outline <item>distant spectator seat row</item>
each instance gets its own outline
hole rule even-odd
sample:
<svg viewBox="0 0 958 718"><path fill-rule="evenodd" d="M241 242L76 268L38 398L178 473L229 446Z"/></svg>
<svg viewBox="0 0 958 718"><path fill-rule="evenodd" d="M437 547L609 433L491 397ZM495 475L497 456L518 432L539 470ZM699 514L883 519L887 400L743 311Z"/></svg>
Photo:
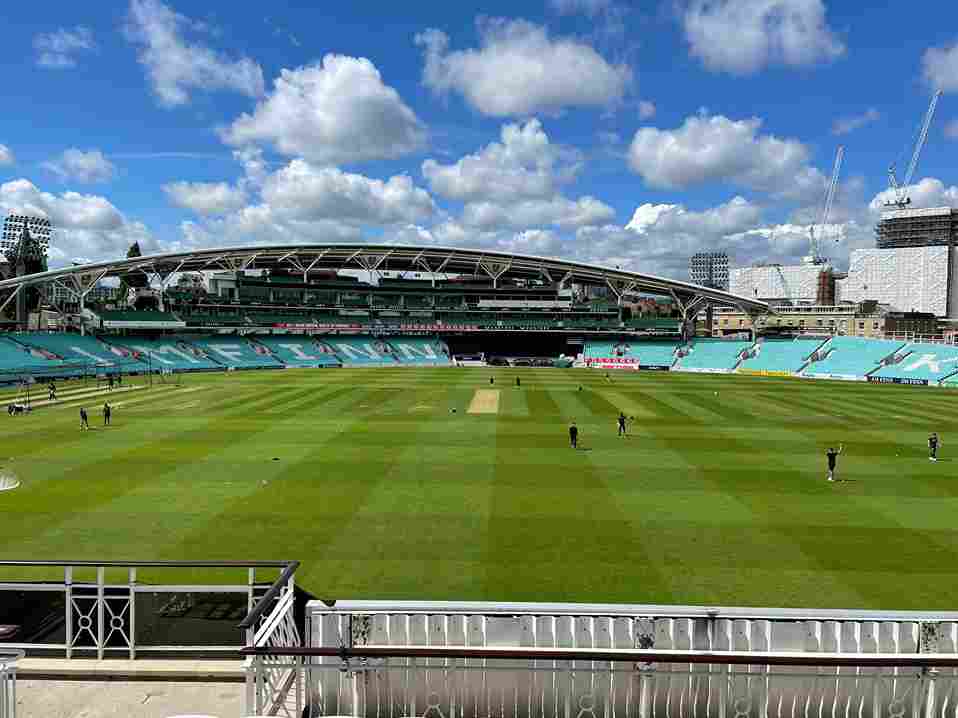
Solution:
<svg viewBox="0 0 958 718"><path fill-rule="evenodd" d="M740 363L738 370L745 372L768 372L789 374L797 372L808 363L810 357L815 350L824 343L822 339L800 339L784 340L767 339L759 343L750 351L750 355Z"/></svg>
<svg viewBox="0 0 958 718"><path fill-rule="evenodd" d="M825 378L833 377L842 378L862 378L879 368L881 361L896 354L905 344L902 342L861 337L834 337L815 352L822 358L811 363L803 372L805 376Z"/></svg>

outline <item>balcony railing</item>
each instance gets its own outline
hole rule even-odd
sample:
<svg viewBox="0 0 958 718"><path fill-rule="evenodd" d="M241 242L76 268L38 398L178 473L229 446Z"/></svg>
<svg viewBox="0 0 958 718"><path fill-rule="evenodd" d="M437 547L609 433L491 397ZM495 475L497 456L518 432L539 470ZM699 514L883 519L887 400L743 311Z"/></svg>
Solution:
<svg viewBox="0 0 958 718"><path fill-rule="evenodd" d="M275 561L241 562L123 561L0 561L0 625L0 650L17 649L33 654L135 658L141 654L186 654L200 656L235 656L240 647L252 645L257 622L270 613L279 595L293 594L293 576L299 562ZM191 582L197 572L202 582Z"/></svg>
<svg viewBox="0 0 958 718"><path fill-rule="evenodd" d="M0 650L0 718L16 718L16 663L24 655L22 651L14 651Z"/></svg>
<svg viewBox="0 0 958 718"><path fill-rule="evenodd" d="M954 718L958 709L958 654L868 654L676 651L601 649L483 648L369 645L358 648L246 648L255 684L286 687L284 693L261 694L265 700L247 706L258 715L280 715L295 718L318 718L325 716L455 718L807 718Z"/></svg>

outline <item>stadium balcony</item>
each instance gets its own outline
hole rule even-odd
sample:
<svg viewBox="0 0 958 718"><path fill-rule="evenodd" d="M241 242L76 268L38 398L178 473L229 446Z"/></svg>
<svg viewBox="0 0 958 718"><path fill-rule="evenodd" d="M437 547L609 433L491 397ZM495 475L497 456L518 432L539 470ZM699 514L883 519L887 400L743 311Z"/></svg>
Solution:
<svg viewBox="0 0 958 718"><path fill-rule="evenodd" d="M882 361L896 354L905 345L901 342L860 337L851 337L835 336L814 352L821 358L813 361L803 370L802 375L814 378L859 379L864 379L867 375L880 367Z"/></svg>
<svg viewBox="0 0 958 718"><path fill-rule="evenodd" d="M723 373L731 371L737 366L744 351L751 347L752 343L748 341L714 339L697 339L675 365L675 369L679 371L696 372L716 372Z"/></svg>
<svg viewBox="0 0 958 718"><path fill-rule="evenodd" d="M905 345L895 356L894 363L889 363L868 375L870 381L897 383L937 384L948 378L953 377L958 371L958 347L952 345L917 343Z"/></svg>
<svg viewBox="0 0 958 718"><path fill-rule="evenodd" d="M737 371L741 373L752 374L790 375L797 372L808 363L810 356L824 343L822 339L797 338L793 340L783 340L767 339L758 343L749 350L749 355L739 365Z"/></svg>
<svg viewBox="0 0 958 718"><path fill-rule="evenodd" d="M164 312L152 310L99 310L94 313L102 322L103 328L121 328L125 326L141 326L150 325L177 327L186 326L181 318L170 312Z"/></svg>

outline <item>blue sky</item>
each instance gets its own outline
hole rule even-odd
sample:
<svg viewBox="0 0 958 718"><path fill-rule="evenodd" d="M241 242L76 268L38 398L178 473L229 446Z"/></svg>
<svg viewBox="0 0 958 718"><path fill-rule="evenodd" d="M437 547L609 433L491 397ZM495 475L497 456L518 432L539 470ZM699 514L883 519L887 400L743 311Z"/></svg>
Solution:
<svg viewBox="0 0 958 718"><path fill-rule="evenodd" d="M149 251L244 243L366 240L472 246L580 258L681 277L691 251L725 248L737 263L792 261L806 252L807 224L817 218L837 144L846 145L846 159L827 246L839 267L853 247L869 246L889 162L907 165L917 126L936 87L944 91L911 194L916 205L958 204L958 3L928 2L906 17L899 3L862 9L861 3L815 0L688 0L626 3L609 0L408 4L365 2L262 5L174 0L102 1L95 3L18 3L5 8L5 42L0 49L6 110L0 117L0 209L48 214L60 228L51 263L120 256L135 239Z"/></svg>

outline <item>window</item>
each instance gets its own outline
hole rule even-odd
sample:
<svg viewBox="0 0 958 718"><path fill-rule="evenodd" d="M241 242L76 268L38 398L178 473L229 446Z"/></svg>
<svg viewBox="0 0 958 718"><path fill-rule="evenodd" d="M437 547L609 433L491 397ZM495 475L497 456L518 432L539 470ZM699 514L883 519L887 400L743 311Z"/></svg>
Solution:
<svg viewBox="0 0 958 718"><path fill-rule="evenodd" d="M744 320L740 319L739 322L739 327L745 326L744 325Z"/></svg>
<svg viewBox="0 0 958 718"><path fill-rule="evenodd" d="M722 321L722 325L725 326L729 325L728 324L728 319L723 319Z"/></svg>
<svg viewBox="0 0 958 718"><path fill-rule="evenodd" d="M865 326L865 323L863 322L859 322L858 326L859 330L864 330Z"/></svg>
<svg viewBox="0 0 958 718"><path fill-rule="evenodd" d="M874 323L873 321L873 329L877 330L879 327L879 322L875 321Z"/></svg>
<svg viewBox="0 0 958 718"><path fill-rule="evenodd" d="M822 327L823 325L823 321L822 319L818 319L817 321L816 319L816 326L818 327Z"/></svg>

